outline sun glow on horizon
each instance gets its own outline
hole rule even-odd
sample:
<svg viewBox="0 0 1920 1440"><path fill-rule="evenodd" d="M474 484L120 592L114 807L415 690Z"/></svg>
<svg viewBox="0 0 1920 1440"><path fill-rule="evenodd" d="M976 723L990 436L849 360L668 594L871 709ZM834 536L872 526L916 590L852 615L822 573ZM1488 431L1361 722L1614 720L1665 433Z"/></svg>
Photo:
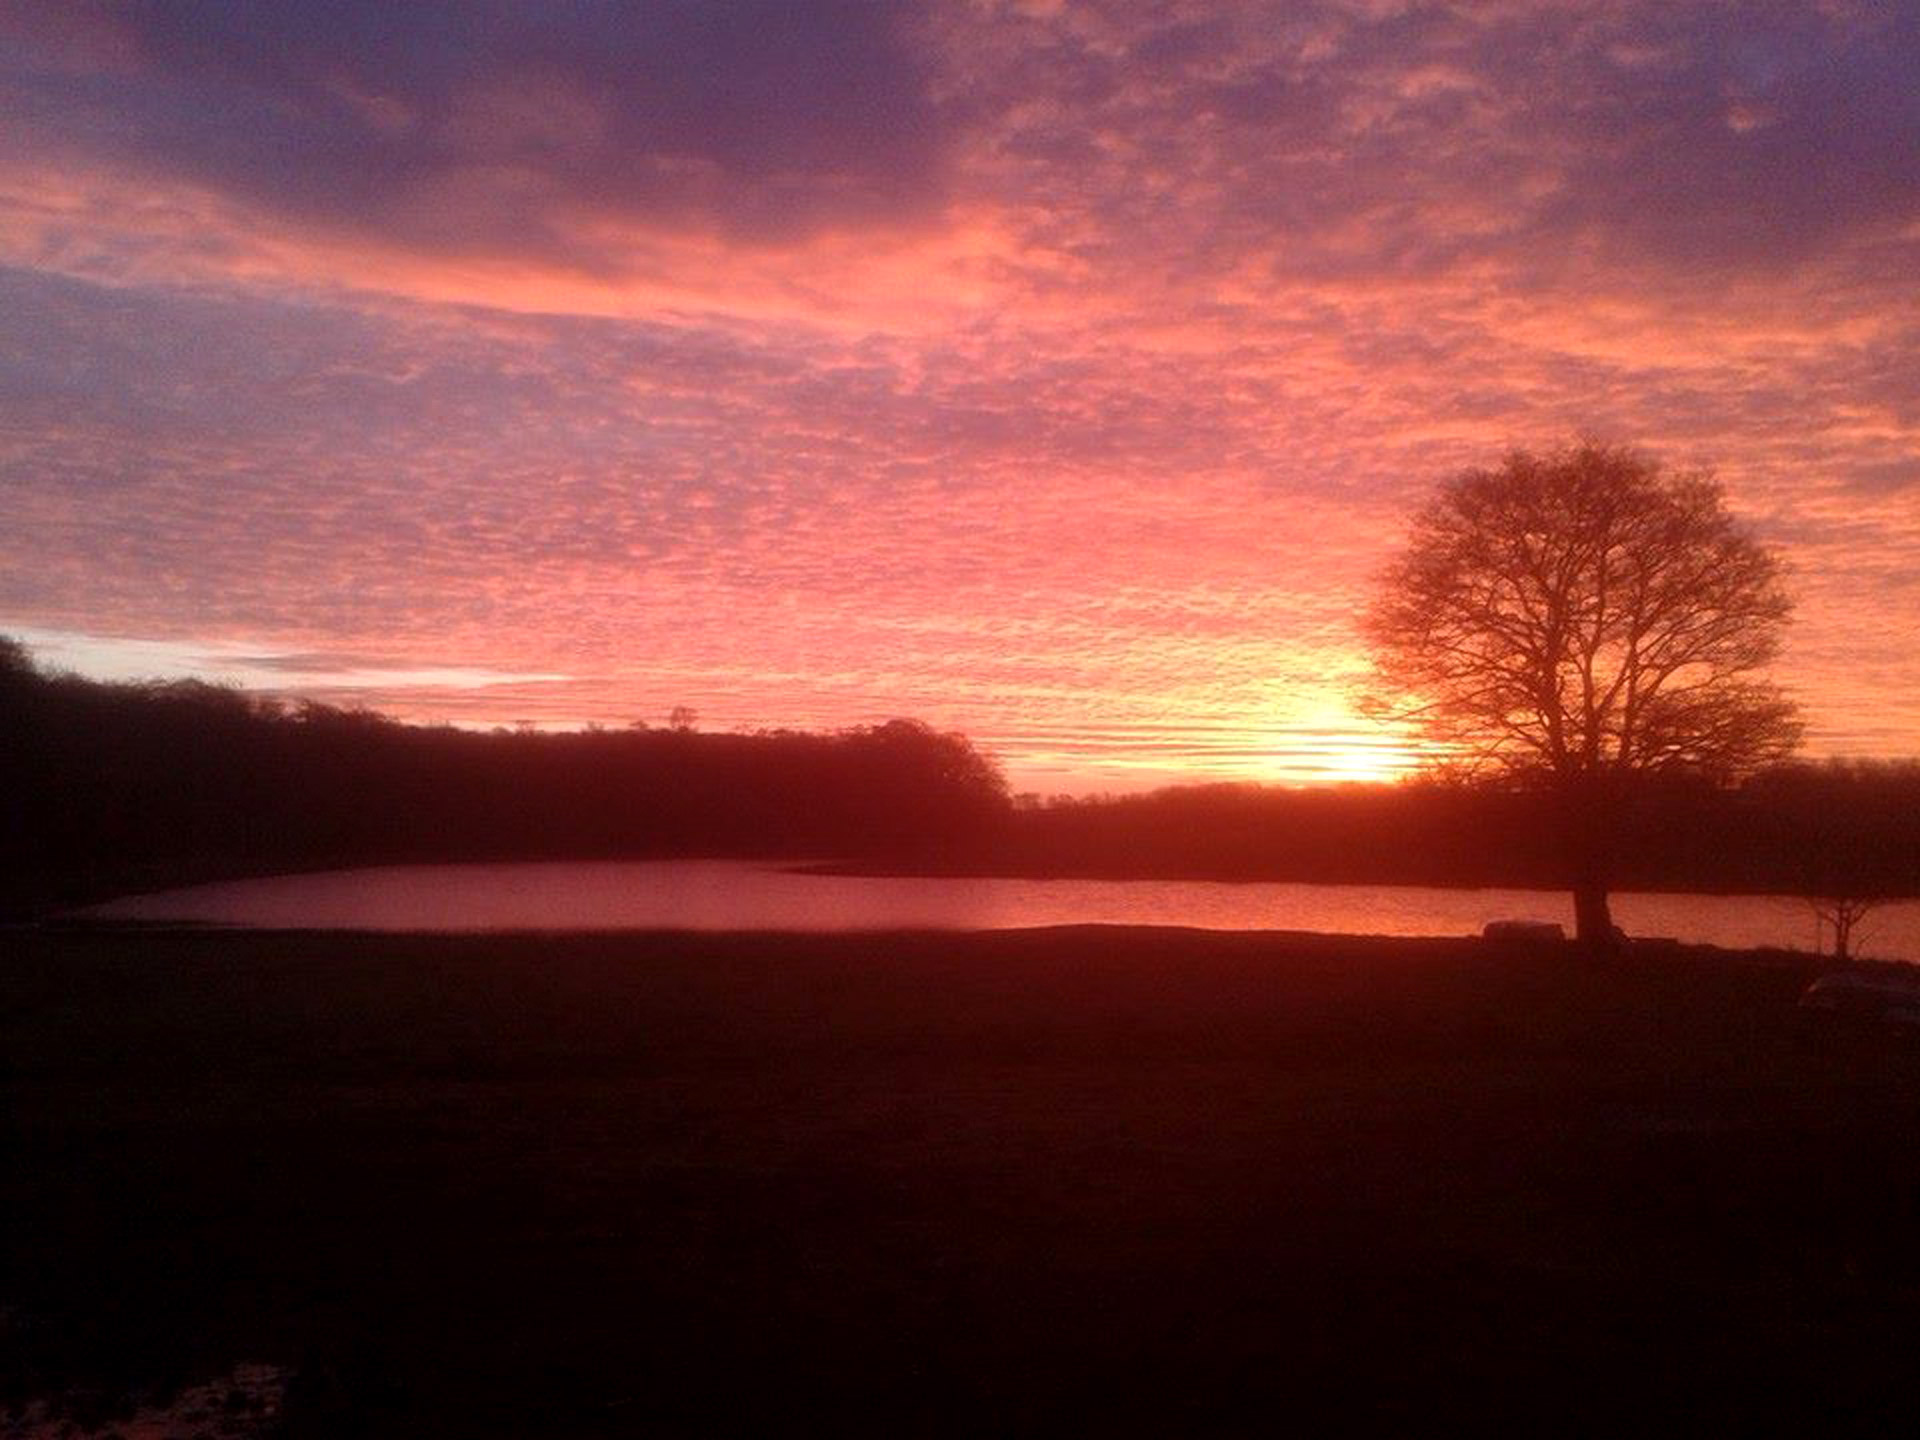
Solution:
<svg viewBox="0 0 1920 1440"><path fill-rule="evenodd" d="M785 681L715 678L646 695L623 683L597 688L589 678L547 671L496 669L479 663L439 664L293 649L262 639L185 640L102 636L47 627L11 627L40 667L105 682L164 683L187 680L232 686L254 695L370 709L401 722L482 730L509 728L550 732L668 722L669 711L682 703L697 713L701 729L731 733L773 728L832 730L910 717L965 734L1002 767L1013 791L1086 795L1214 783L1296 786L1393 783L1419 768L1424 758L1418 741L1354 714L1340 701L1307 693L1265 695L1242 711L1224 702L1188 713L1173 703L1121 719L1088 717L1078 705L1045 720L1012 721L986 703L909 706L827 705L802 676ZM1277 722L1258 713L1277 704L1288 718Z"/></svg>
<svg viewBox="0 0 1920 1440"><path fill-rule="evenodd" d="M1294 750L1284 769L1288 779L1296 778L1313 783L1354 783L1382 784L1400 781L1424 763L1414 751L1395 741L1376 742L1352 733L1292 737ZM1309 742L1317 742L1317 746L1309 749Z"/></svg>

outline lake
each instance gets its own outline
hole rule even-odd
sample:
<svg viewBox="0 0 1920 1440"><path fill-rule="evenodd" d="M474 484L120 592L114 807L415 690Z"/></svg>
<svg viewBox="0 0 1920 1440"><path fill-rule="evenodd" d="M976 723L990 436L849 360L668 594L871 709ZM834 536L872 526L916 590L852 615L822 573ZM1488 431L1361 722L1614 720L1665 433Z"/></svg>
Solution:
<svg viewBox="0 0 1920 1440"><path fill-rule="evenodd" d="M1461 935L1475 933L1490 918L1539 918L1572 926L1571 902L1564 892L1440 889L1392 886L1133 880L867 877L811 874L774 865L734 861L475 864L370 868L251 879L117 899L81 913L97 919L269 928L395 931L604 930L648 929L853 931L899 929L1006 929L1076 924L1183 926L1211 929L1277 929L1384 935ZM1614 896L1615 921L1631 934L1742 948L1768 945L1813 950L1818 945L1812 913L1803 901L1786 896L1713 896L1622 893ZM1920 901L1876 910L1862 927L1856 949L1868 955L1920 962Z"/></svg>

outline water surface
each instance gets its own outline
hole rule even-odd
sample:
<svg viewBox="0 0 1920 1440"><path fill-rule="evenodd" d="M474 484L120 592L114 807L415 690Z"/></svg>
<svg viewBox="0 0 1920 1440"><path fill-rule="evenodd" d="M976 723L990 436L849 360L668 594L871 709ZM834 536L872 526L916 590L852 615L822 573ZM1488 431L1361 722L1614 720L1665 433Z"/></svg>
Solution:
<svg viewBox="0 0 1920 1440"><path fill-rule="evenodd" d="M909 928L1001 929L1072 924L1167 925L1215 929L1282 929L1407 936L1472 934L1491 918L1539 918L1572 927L1571 900L1562 892L1202 881L869 877L818 875L749 861L667 861L385 867L259 878L123 898L85 912L96 918L271 928L444 932L661 929L855 931ZM1624 893L1614 896L1615 920L1630 933L1735 947L1818 948L1813 915L1804 901L1784 896L1713 896ZM1920 961L1920 903L1902 902L1869 916L1858 948L1869 954Z"/></svg>

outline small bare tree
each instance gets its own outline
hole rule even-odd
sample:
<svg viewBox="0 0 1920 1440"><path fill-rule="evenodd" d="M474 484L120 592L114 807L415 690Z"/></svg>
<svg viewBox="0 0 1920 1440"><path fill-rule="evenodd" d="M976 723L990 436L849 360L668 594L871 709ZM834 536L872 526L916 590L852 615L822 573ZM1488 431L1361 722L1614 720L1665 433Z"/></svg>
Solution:
<svg viewBox="0 0 1920 1440"><path fill-rule="evenodd" d="M1414 518L1406 549L1385 573L1365 626L1376 664L1367 709L1412 723L1443 768L1550 790L1559 800L1579 937L1588 942L1610 941L1611 836L1618 804L1635 778L1685 770L1727 781L1791 753L1801 733L1793 705L1759 674L1777 653L1790 606L1777 557L1743 533L1725 507L1721 488L1704 474L1670 474L1632 450L1589 442L1546 454L1515 451L1496 469L1473 469L1449 480Z"/></svg>
<svg viewBox="0 0 1920 1440"><path fill-rule="evenodd" d="M1816 918L1819 949L1830 937L1833 955L1842 962L1853 957L1873 911L1920 891L1920 857L1910 843L1911 819L1920 807L1920 762L1830 759L1820 764L1783 767L1761 778L1769 805L1784 817L1797 871L1798 891Z"/></svg>
<svg viewBox="0 0 1920 1440"><path fill-rule="evenodd" d="M1814 914L1818 933L1821 937L1832 935L1834 958L1844 962L1853 958L1853 945L1859 934L1861 924L1872 911L1887 902L1883 897L1852 895L1817 895L1808 897L1807 902Z"/></svg>

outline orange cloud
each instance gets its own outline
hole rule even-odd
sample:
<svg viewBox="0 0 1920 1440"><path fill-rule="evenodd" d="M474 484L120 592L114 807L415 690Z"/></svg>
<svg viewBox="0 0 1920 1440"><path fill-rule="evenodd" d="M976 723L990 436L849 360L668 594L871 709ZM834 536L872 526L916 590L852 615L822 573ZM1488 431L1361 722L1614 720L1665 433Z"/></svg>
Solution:
<svg viewBox="0 0 1920 1440"><path fill-rule="evenodd" d="M257 656L343 656L334 671L273 668L249 682L369 698L423 719L626 722L692 703L711 725L859 723L908 712L982 737L1034 788L1102 788L1183 776L1310 778L1385 772L1409 756L1345 707L1361 664L1352 619L1410 504L1451 469L1587 429L1720 469L1741 512L1794 559L1802 613L1782 674L1805 693L1822 750L1920 751L1919 376L1920 163L1910 83L1920 25L1859 6L1773 6L1734 33L1721 6L1500 4L1461 13L1363 4L765 5L763 34L714 30L709 6L673 7L651 90L616 73L634 35L577 29L560 10L496 7L507 30L399 28L377 55L365 35L392 7L358 4L263 40L213 0L167 35L113 4L46 11L0 62L0 90L26 138L0 164L0 624Z"/></svg>

